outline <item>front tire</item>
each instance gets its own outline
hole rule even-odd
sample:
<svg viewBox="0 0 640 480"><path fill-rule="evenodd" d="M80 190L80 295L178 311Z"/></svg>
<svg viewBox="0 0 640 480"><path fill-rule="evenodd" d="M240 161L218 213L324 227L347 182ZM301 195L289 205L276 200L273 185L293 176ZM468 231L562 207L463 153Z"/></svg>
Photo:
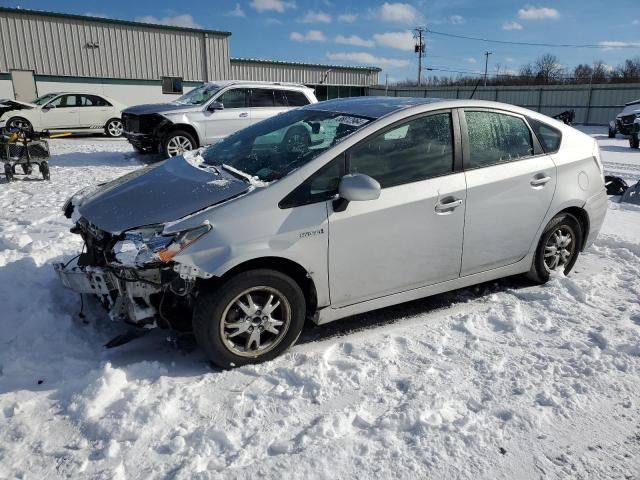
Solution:
<svg viewBox="0 0 640 480"><path fill-rule="evenodd" d="M630 146L631 148L636 149L640 148L640 133L633 133L629 138Z"/></svg>
<svg viewBox="0 0 640 480"><path fill-rule="evenodd" d="M580 223L574 215L564 212L555 216L547 225L542 235L535 253L534 261L529 276L533 280L545 284L549 279L552 272L561 272L568 275L576 263L583 240L584 233Z"/></svg>
<svg viewBox="0 0 640 480"><path fill-rule="evenodd" d="M122 136L123 132L123 124L121 119L117 118L114 118L109 120L105 126L105 134L109 137L116 138Z"/></svg>
<svg viewBox="0 0 640 480"><path fill-rule="evenodd" d="M608 130L608 138L615 138L616 136L616 129L610 126Z"/></svg>
<svg viewBox="0 0 640 480"><path fill-rule="evenodd" d="M167 158L177 156L194 149L197 148L197 143L191 134L185 131L177 130L168 134L163 143L162 144L162 151L166 159Z"/></svg>
<svg viewBox="0 0 640 480"><path fill-rule="evenodd" d="M306 314L306 304L304 296L298 284L290 277L280 272L266 269L259 269L240 273L221 285L201 292L196 301L193 318L193 328L196 340L212 363L222 368L228 368L270 360L278 356L294 344L302 331Z"/></svg>
<svg viewBox="0 0 640 480"><path fill-rule="evenodd" d="M22 117L13 117L8 120L6 124L6 129L9 130L17 129L18 130L29 131L29 132L33 131L33 125L26 119Z"/></svg>

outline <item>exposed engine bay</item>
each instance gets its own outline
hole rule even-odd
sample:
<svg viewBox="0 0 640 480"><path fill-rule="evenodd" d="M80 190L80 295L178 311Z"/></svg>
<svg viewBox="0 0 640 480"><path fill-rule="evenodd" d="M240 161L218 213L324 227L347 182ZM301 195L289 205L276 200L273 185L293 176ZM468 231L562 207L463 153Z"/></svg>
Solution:
<svg viewBox="0 0 640 480"><path fill-rule="evenodd" d="M69 262L56 264L55 269L64 285L82 294L94 294L108 311L112 320L126 322L142 328L152 328L157 326L179 330L189 330L191 322L191 311L194 299L194 289L197 279L210 277L197 269L174 262L172 258L179 250L182 234L177 236L162 236L160 227L156 226L116 235L98 229L81 217L70 231L80 235L84 241L83 251ZM205 232L208 226L199 230Z"/></svg>

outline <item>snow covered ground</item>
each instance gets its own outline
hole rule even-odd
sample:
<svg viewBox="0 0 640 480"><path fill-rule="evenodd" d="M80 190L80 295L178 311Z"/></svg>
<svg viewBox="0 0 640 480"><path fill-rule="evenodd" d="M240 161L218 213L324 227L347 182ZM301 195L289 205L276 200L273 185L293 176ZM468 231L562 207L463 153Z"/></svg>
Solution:
<svg viewBox="0 0 640 480"><path fill-rule="evenodd" d="M79 297L59 285L50 264L75 253L82 245L59 210L66 197L82 187L121 175L144 164L125 141L88 138L52 140L51 183L25 178L8 185L0 180L0 478L419 478L640 478L640 208L612 204L598 242L581 256L573 273L537 287L519 278L506 279L375 312L321 327L308 326L299 344L275 362L223 372L210 369L199 350L168 342L167 332L157 331L117 349L105 350L102 345L121 331L121 326L109 322L98 308L86 304L86 322L78 318ZM599 139L606 169L634 181L640 177L640 153L630 150L623 139L608 140L603 128L587 130Z"/></svg>

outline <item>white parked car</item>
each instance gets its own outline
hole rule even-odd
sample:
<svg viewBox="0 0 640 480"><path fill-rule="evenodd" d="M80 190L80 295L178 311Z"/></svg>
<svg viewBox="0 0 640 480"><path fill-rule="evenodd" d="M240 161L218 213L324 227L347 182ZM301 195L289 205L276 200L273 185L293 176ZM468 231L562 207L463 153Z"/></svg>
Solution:
<svg viewBox="0 0 640 480"><path fill-rule="evenodd" d="M593 243L605 218L608 203L598 145L593 138L539 113L509 105L485 101L379 97L363 97L328 101L288 111L241 130L201 152L175 157L98 187L79 192L65 204L65 214L76 221L72 231L82 236L85 245L82 255L55 267L64 285L80 293L97 295L112 317L142 327L193 328L197 340L213 363L226 368L273 358L295 343L307 319L321 324L360 313L507 276L525 273L537 281L546 282L553 272L569 274L582 250ZM310 142L291 142L279 132L298 131L304 123L314 132Z"/></svg>
<svg viewBox="0 0 640 480"><path fill-rule="evenodd" d="M28 128L35 131L50 130L59 130L69 132L103 132L110 137L118 137L122 135L122 129L121 112L126 106L110 98L102 95L72 92L47 93L30 103L6 99L0 100L0 128Z"/></svg>
<svg viewBox="0 0 640 480"><path fill-rule="evenodd" d="M235 132L258 122L296 107L317 103L313 89L300 84L272 82L256 82L231 80L206 83L169 103L163 103L133 106L123 111L124 134L136 150L143 152L160 152L166 157L171 157L199 147L217 142ZM285 141L290 142L311 142L319 132L313 132L302 125L291 131Z"/></svg>

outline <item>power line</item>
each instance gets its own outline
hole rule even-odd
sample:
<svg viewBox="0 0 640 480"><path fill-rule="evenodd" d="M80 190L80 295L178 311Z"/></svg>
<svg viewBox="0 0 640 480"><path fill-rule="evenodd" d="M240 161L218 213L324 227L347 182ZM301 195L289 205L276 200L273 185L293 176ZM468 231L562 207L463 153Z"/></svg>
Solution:
<svg viewBox="0 0 640 480"><path fill-rule="evenodd" d="M624 44L618 44L618 42L611 42L611 44L556 44L546 43L520 42L500 40L454 34L427 29L427 33L454 38L492 43L511 45L557 48L585 48L592 49L615 48L633 48L640 49L640 43Z"/></svg>

